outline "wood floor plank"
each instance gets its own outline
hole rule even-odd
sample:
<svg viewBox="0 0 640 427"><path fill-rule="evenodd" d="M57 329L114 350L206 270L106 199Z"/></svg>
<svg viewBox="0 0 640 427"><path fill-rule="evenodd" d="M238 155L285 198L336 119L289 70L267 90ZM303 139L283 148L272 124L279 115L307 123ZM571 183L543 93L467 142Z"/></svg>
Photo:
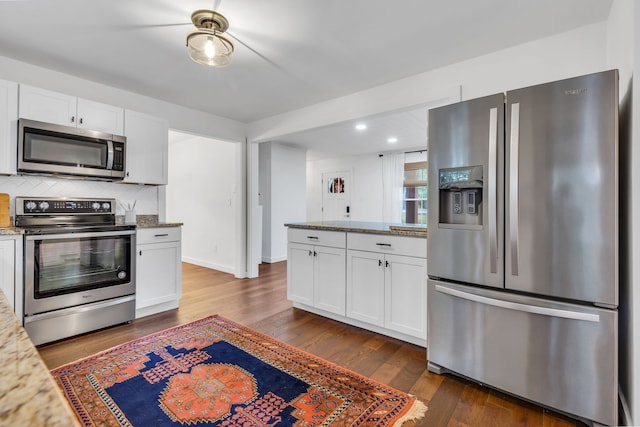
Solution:
<svg viewBox="0 0 640 427"><path fill-rule="evenodd" d="M469 426L480 425L480 421L488 398L488 394L477 387L465 386L461 397L453 413L448 426Z"/></svg>
<svg viewBox="0 0 640 427"><path fill-rule="evenodd" d="M462 381L452 377L447 376L442 382L434 395L428 404L429 408L423 420L425 425L432 426L447 426L464 391L465 385Z"/></svg>
<svg viewBox="0 0 640 427"><path fill-rule="evenodd" d="M255 279L237 279L233 275L189 264L183 262L183 295L178 309L134 320L131 324L117 326L42 346L38 350L46 365L51 369L145 335L214 314L218 314L263 332L291 345L416 396L429 407L424 419L403 426L457 426L466 427L504 425L513 425L531 427L567 427L584 425L562 415L469 381L450 375L436 375L427 370L425 349L421 347L318 316L293 307L286 297L286 262L260 265L260 277Z"/></svg>

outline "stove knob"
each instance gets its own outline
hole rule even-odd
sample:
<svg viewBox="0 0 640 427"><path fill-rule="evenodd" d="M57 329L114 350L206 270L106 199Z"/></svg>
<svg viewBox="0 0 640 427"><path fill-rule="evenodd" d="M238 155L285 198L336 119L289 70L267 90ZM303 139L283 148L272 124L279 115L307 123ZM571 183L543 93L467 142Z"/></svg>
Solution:
<svg viewBox="0 0 640 427"><path fill-rule="evenodd" d="M36 208L37 207L36 203L32 201L27 201L29 202L26 202L25 206L28 210L32 210Z"/></svg>
<svg viewBox="0 0 640 427"><path fill-rule="evenodd" d="M110 203L106 202L102 204L102 208L105 210L110 210Z"/></svg>
<svg viewBox="0 0 640 427"><path fill-rule="evenodd" d="M48 202L44 201L43 201L39 203L39 208L44 211L45 210L49 208L49 206Z"/></svg>
<svg viewBox="0 0 640 427"><path fill-rule="evenodd" d="M96 202L95 202L91 205L94 210L98 210L100 207L100 203Z"/></svg>

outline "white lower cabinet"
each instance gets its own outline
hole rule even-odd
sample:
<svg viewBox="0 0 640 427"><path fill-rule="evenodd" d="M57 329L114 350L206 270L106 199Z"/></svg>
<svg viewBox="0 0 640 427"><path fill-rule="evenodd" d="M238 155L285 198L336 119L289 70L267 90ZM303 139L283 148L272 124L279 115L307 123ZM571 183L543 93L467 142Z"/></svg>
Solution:
<svg viewBox="0 0 640 427"><path fill-rule="evenodd" d="M333 247L302 243L291 241L292 237L290 232L289 235L287 272L288 284L288 299L332 313L341 315L345 315L345 247ZM313 242L318 233L309 233ZM338 233L341 237L344 246L344 233Z"/></svg>
<svg viewBox="0 0 640 427"><path fill-rule="evenodd" d="M385 271L385 327L400 332L426 340L427 334L427 270L426 259L406 256L386 255L384 260L388 265Z"/></svg>
<svg viewBox="0 0 640 427"><path fill-rule="evenodd" d="M23 284L22 273L22 261L23 235L15 236L0 236L0 289L10 305L14 310L19 319L22 319Z"/></svg>
<svg viewBox="0 0 640 427"><path fill-rule="evenodd" d="M426 345L427 335L427 258L425 238L349 232L323 231L290 228L288 232L288 259L287 263L288 297L298 307L361 327L366 328L420 345Z"/></svg>
<svg viewBox="0 0 640 427"><path fill-rule="evenodd" d="M385 273L383 255L375 253L353 250L347 250L347 315L352 318L360 320L378 326L384 326Z"/></svg>
<svg viewBox="0 0 640 427"><path fill-rule="evenodd" d="M426 259L420 258L354 250L347 250L347 316L356 319L402 333L426 340Z"/></svg>
<svg viewBox="0 0 640 427"><path fill-rule="evenodd" d="M136 286L136 318L142 317L164 311L177 308L181 294L181 227L160 227L158 228L141 228L137 229Z"/></svg>

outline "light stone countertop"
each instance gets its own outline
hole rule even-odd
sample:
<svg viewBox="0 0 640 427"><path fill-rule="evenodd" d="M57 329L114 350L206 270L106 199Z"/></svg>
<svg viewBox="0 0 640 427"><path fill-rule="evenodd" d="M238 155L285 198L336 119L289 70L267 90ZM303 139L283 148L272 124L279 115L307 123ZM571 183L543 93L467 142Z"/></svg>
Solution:
<svg viewBox="0 0 640 427"><path fill-rule="evenodd" d="M283 224L287 227L293 228L310 229L332 231L341 231L374 234L388 234L401 236L420 237L428 237L428 232L427 227L423 225L377 222L355 221L319 221L315 222L291 223Z"/></svg>
<svg viewBox="0 0 640 427"><path fill-rule="evenodd" d="M0 235L20 235L24 234L24 230L22 228L10 227L4 227L0 228Z"/></svg>
<svg viewBox="0 0 640 427"><path fill-rule="evenodd" d="M0 379L0 426L61 427L81 426L47 368L2 292L0 292Z"/></svg>
<svg viewBox="0 0 640 427"><path fill-rule="evenodd" d="M159 222L158 215L147 215L138 214L136 217L136 224L137 228L149 228L172 227L176 227L184 225L182 222ZM124 216L116 216L116 224L124 224Z"/></svg>

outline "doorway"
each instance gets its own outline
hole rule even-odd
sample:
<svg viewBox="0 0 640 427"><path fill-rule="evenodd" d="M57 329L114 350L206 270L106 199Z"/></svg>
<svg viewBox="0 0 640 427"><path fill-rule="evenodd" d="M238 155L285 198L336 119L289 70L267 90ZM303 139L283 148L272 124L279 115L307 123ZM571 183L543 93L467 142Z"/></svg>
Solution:
<svg viewBox="0 0 640 427"><path fill-rule="evenodd" d="M351 172L347 171L339 172L324 172L322 175L322 221L350 220L350 196L352 184L351 181Z"/></svg>

